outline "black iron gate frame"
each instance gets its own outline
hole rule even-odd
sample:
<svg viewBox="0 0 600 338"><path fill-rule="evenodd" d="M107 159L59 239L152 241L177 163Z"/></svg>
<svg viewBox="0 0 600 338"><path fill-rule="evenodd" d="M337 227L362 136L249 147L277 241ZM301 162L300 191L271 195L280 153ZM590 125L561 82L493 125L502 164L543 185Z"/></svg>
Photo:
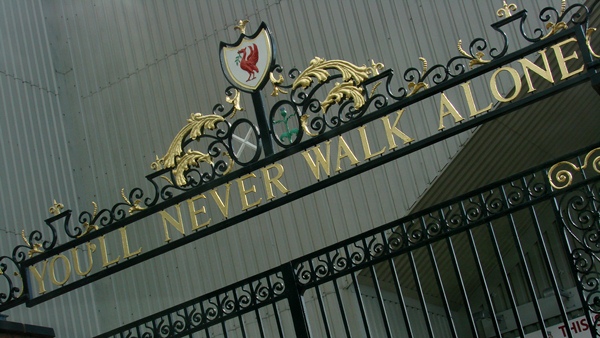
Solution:
<svg viewBox="0 0 600 338"><path fill-rule="evenodd" d="M584 63L587 68L585 72L564 80L558 84L481 115L423 139L411 143L390 153L371 159L367 162L336 175L322 179L318 184L305 187L238 215L229 218L202 231L196 232L136 256L81 279L33 298L29 298L27 279L23 280L25 292L18 297L9 294L0 305L0 309L6 309L24 303L28 306L33 306L157 256L261 214L394 160L481 125L580 84L589 80L593 86L600 85L600 75L596 72L600 64L600 60L594 60L589 52L582 52L587 49L584 26L574 26L512 53L504 54L493 61L468 72L446 80L432 87L353 120L279 152L250 164L232 173L233 177L238 177L281 159L304 150L336 135L340 135L352 129L432 96L452 87L488 72L495 68L516 60L569 37L576 37ZM30 243L40 242L50 246L32 257L27 257L24 251L33 249L28 245L19 245L13 251L13 261L19 262L22 276L26 275L27 268L48 258L127 225L143 218L222 184L233 178L226 175L185 190L181 193L122 219L116 218L113 223L102 226L84 236L76 236L68 242L56 245L56 230L53 224L62 222L67 230L71 216L71 211L66 211L45 221L54 233L51 241L44 241L40 231L31 234ZM391 77L394 73L390 69L367 80L371 83ZM165 169L147 176L151 181L170 170ZM121 202L113 208L131 206ZM102 216L98 214L94 220ZM85 212L79 216L86 216ZM83 231L80 227L76 231ZM514 15L511 20L516 20Z"/></svg>
<svg viewBox="0 0 600 338"><path fill-rule="evenodd" d="M411 268L415 271L413 251L426 247L432 262L436 265L431 245L469 231L501 217L511 218L514 212L532 207L543 201L553 200L556 218L565 233L562 244L571 257L573 275L578 281L577 285L588 323L592 323L590 313L600 313L600 274L594 265L598 260L598 218L599 188L595 186L599 178L585 176L589 157L598 145L564 158L571 160L576 156L574 173L559 170L556 183L548 177L554 170L551 163L523 173L382 226L276 268L104 334L98 337L182 337L220 324L225 331L225 321L239 318L242 336L246 336L242 314L256 312L261 336L265 333L260 321L259 309L273 306L278 333L283 337L284 327L279 317L278 304L284 301L292 313L291 317L296 336L310 337L303 296L309 290L316 289L318 305L323 313L323 304L319 290L319 286L349 275L358 295L358 282L354 273L367 269L375 275L374 265L388 261L391 271L395 268L391 258L408 255ZM34 305L79 287L265 212L487 122L589 80L596 89L600 84L600 76L597 72L600 60L594 60L586 44L588 12L580 23L575 13L571 20L574 26L552 35L536 38L534 43L518 51L506 54L506 48L498 53L492 61L468 72L448 77L449 71L444 65L447 77L428 90L398 98L393 96L397 101L328 131L299 144L293 144L275 155L265 148L265 158L256 161L237 171L235 175L242 175L338 135L436 94L569 37L575 36L587 71L553 86L404 147L324 180L319 183L289 194L270 203L229 219L202 232L195 233L73 283L30 300L27 292L19 296L0 294L0 308L9 308L25 302ZM155 198L145 210L126 218L111 216L110 223L85 236L67 229L70 211L45 221L55 231L51 223L64 217L66 233L74 240L56 246L56 232L51 241L42 241L41 232L34 233L29 237L47 250L29 258L1 257L18 263L23 277L26 268L53 255L107 233L225 182L230 178L224 175L204 184L182 188L182 193L158 203L158 186ZM569 320L561 298L558 283L553 278L552 287L561 309L560 316L565 324ZM423 293L417 280L418 293L429 335L433 333ZM388 85L393 72L388 70L365 81L364 85L387 79ZM504 19L502 25L521 19L521 25L527 15L523 11L510 19ZM535 312L541 327L545 326L539 304L535 303ZM468 308L471 332L476 332L473 310ZM440 287L447 318L451 317L444 290ZM371 335L362 304L360 308L367 336ZM33 249L29 243L15 248L15 257L23 250ZM376 297L383 313L381 290L376 286ZM471 44L470 52L474 51L482 40L476 39ZM592 168L596 173L600 171L598 161L593 159ZM169 171L165 169L149 176L150 180ZM413 336L406 314L404 318L409 336ZM593 334L597 336L597 319L590 327ZM454 324L450 321L451 336L458 336ZM384 316L386 334L391 337L389 324ZM583 191L571 202L566 196ZM458 57L477 61L476 55L469 55ZM349 320L341 315L348 334ZM324 317L326 336L332 335ZM494 331L500 332L498 322L494 319ZM133 206L129 202L119 204L114 207ZM396 291L401 295L401 289L395 280ZM140 192L136 188L130 193L130 197ZM89 219L91 225L97 220L95 216ZM566 181L568 187L556 186ZM0 273L7 267L0 263ZM275 135L263 134L262 139L267 138ZM520 324L520 335L526 334ZM24 290L29 287L24 279ZM493 310L488 294L488 305ZM461 285L464 297L466 287Z"/></svg>
<svg viewBox="0 0 600 338"><path fill-rule="evenodd" d="M323 310L322 300L318 288L325 283L350 275L354 286L358 288L358 282L353 273L367 269L373 272L376 264L387 262L395 270L392 259L406 254L413 260L412 254L417 249L428 246L430 251L433 243L450 239L455 235L466 232L471 236L470 231L501 217L511 218L517 211L530 208L542 202L551 200L558 225L564 234L562 244L572 261L571 266L585 314L593 337L597 336L598 316L592 321L592 314L600 314L600 274L595 265L600 262L597 238L600 234L600 165L600 143L564 157L481 188L469 193L392 222L221 289L157 313L101 335L96 338L121 337L182 337L191 335L221 324L226 338L225 321L238 318L242 329L242 337L246 337L242 315L255 311L262 338L265 334L258 311L265 307L273 307L279 336L284 337L283 325L278 312L278 302L287 301L293 322L294 332L297 337L311 337L303 295L308 290L316 287L319 306ZM556 278L552 276L552 288L560 309L560 319L568 326L569 318L560 294L561 290ZM575 163L578 169L568 175L565 171L556 171L556 163ZM473 310L466 301L471 331L477 336ZM536 302L535 312L544 337L546 337L544 319ZM397 277L394 283L401 305L406 308ZM414 337L406 311L403 319L410 337ZM500 335L500 329L491 305L494 331ZM419 295L425 318L429 315L421 291ZM587 168L588 158L596 152L598 156L593 161L593 168ZM361 305L361 316L365 322L367 336L371 336L364 311ZM448 319L453 337L458 337L449 312ZM379 305L383 308L381 290L377 285L376 289ZM383 315L387 336L391 337L387 316ZM331 338L327 318L323 318L327 336ZM563 182L569 175L568 187L557 186L556 182ZM516 328L521 336L525 335L522 324ZM435 336L428 320L429 336ZM349 322L344 316L344 326L348 331ZM462 296L466 297L465 286L461 285ZM537 236L541 236L539 223L536 227ZM513 310L518 321L519 316L513 303ZM583 231L585 236L578 236L576 231ZM571 332L567 330L567 336L572 337ZM489 291L487 297L491 304ZM454 265L457 258L453 255Z"/></svg>

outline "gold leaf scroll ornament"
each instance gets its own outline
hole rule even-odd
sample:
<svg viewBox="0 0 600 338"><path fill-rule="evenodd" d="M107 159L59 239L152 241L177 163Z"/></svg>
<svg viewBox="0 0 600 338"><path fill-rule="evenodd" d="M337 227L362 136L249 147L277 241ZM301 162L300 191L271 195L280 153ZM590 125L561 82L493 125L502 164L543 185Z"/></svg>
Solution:
<svg viewBox="0 0 600 338"><path fill-rule="evenodd" d="M462 46L462 40L458 40L457 48L460 54L470 59L469 66L471 68L476 65L486 64L490 62L490 60L485 60L482 58L486 55L481 51L475 52L475 56L473 56L464 50Z"/></svg>
<svg viewBox="0 0 600 338"><path fill-rule="evenodd" d="M79 238L99 229L100 228L96 225L91 224L87 221L85 221L82 225L84 229L83 232L76 238ZM98 206L96 202L93 201L91 202L94 208L92 213L91 220L93 220L96 218L98 211Z"/></svg>
<svg viewBox="0 0 600 338"><path fill-rule="evenodd" d="M325 114L330 105L334 102L340 103L344 99L353 99L355 108L358 109L366 102L362 96L362 88L358 86L379 70L383 68L383 64L375 63L370 67L364 66L357 66L349 62L342 60L332 60L328 61L320 57L316 57L310 61L309 65L298 77L292 85L292 89L296 89L299 87L306 88L313 84L313 77L320 83L324 83L330 76L329 69L337 69L342 74L343 83L336 83L335 87L329 92L325 100L320 104ZM362 97L357 101L358 96Z"/></svg>
<svg viewBox="0 0 600 338"><path fill-rule="evenodd" d="M129 210L128 210L130 214L132 214L137 211L141 211L145 209L145 208L140 205L141 204L141 200L140 199L136 199L136 200L132 202L126 197L125 192L123 187L121 190L121 195L124 200L126 204L130 206Z"/></svg>
<svg viewBox="0 0 600 338"><path fill-rule="evenodd" d="M422 89L426 89L429 87L427 83L421 81L417 83L411 81L407 86L410 91L407 96L407 97L415 94ZM422 74L426 73L428 69L428 65L427 60L423 57L419 57L419 59L422 63Z"/></svg>
<svg viewBox="0 0 600 338"><path fill-rule="evenodd" d="M152 163L151 167L155 170L162 168L174 169L175 178L178 185L185 185L187 181L183 173L193 165L198 165L200 161L212 164L212 156L202 153L198 151L189 151L184 154L182 146L185 138L189 135L190 139L195 140L202 136L205 130L214 130L217 123L225 120L222 116L214 114L208 115L204 115L196 113L191 115L186 124L177 134L169 147L166 154Z"/></svg>
<svg viewBox="0 0 600 338"><path fill-rule="evenodd" d="M542 40L547 38L555 34L564 29L568 28L567 24L563 21L561 21L556 23L550 22L549 21L546 25L546 29L548 29L549 30L547 34L541 38ZM559 15L559 18L563 16L566 10L567 4L566 5L566 0L562 0L561 5L561 11Z"/></svg>
<svg viewBox="0 0 600 338"><path fill-rule="evenodd" d="M25 244L29 249L28 256L31 257L36 254L44 252L42 245L43 244L37 243L31 244L28 240L25 233L25 230L22 230L21 235L21 237Z"/></svg>
<svg viewBox="0 0 600 338"><path fill-rule="evenodd" d="M596 53L593 49L591 45L591 35L598 29L594 28L588 28L586 32L586 44L590 52L594 57L599 58L600 58L600 55Z"/></svg>
<svg viewBox="0 0 600 338"><path fill-rule="evenodd" d="M568 161L562 161L555 164L548 170L548 176L551 186L555 189L563 189L571 185L573 181L573 172L580 172L586 169L590 163L590 160L594 154L598 155L591 160L592 167L595 172L600 174L600 155L596 154L600 152L600 148L595 148L586 154L583 164L581 167ZM558 168L563 166L567 169L561 169L557 171Z"/></svg>

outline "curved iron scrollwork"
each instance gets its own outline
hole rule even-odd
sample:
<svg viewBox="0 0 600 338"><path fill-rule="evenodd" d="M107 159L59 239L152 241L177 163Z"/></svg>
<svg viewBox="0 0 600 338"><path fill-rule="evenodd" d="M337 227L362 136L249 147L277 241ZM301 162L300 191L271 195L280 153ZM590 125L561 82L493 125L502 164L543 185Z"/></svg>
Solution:
<svg viewBox="0 0 600 338"><path fill-rule="evenodd" d="M380 94L376 95L374 90L382 83L375 83L379 78L379 71L383 69L383 64L371 61L371 66L357 66L349 62L341 60L326 60L316 56L309 64L308 68L301 72L295 68L288 72L287 77L294 82L288 85L283 85L283 69L277 64L273 71L280 75L276 78L272 73L271 78L274 88L272 95L277 96L281 93L289 94L289 98L277 102L270 110L269 121L274 141L282 148L286 148L297 145L302 141L304 134L313 137L350 121L355 120L363 116L369 106L375 104L380 108L384 106L380 100L385 100L385 96ZM341 106L328 119L327 114L335 103ZM323 99L318 99L324 89L328 92ZM330 70L337 70L339 74L330 74ZM278 123L283 127L277 132ZM288 126L291 122L293 127Z"/></svg>
<svg viewBox="0 0 600 338"><path fill-rule="evenodd" d="M6 256L0 256L0 304L15 302L17 302L24 292L23 273L20 268L18 262L13 258Z"/></svg>
<svg viewBox="0 0 600 338"><path fill-rule="evenodd" d="M304 72L293 68L285 77L282 66L274 65L270 71L270 79L274 87L273 95L288 96L270 107L267 116L267 130L259 130L251 120L235 115L244 110L240 103L240 91L232 86L225 89L225 100L231 107L227 110L223 104L215 105L210 115L192 114L184 127L179 131L165 155L153 163L154 172L146 176L152 188L148 192L138 187L121 192L122 201L109 208L100 208L93 202L93 211L83 211L78 215L76 224L70 224L70 210L46 220L50 233L37 230L27 236L23 234L24 244L16 247L11 258L3 258L8 263L19 264L30 256L55 248L58 236L55 223L62 220L65 234L72 239L84 237L97 229L125 220L133 214L150 208L197 187L234 172L235 168L255 163L265 157L261 136L269 135L279 147L285 149L299 145L309 137L313 137L352 122L360 121L366 114L405 100L414 99L437 86L467 73L470 68L490 64L509 54L509 42L505 27L516 24L521 36L532 44L546 39L571 25L581 26L587 34L587 44L591 54L598 57L591 48L590 41L594 28L589 27L590 15L600 1L595 0L587 7L582 4L567 5L564 0L560 9L548 7L542 10L537 18L538 22L531 23L526 10L514 13L516 7L507 3L499 21L490 26L501 36L501 46L491 46L484 38L476 38L467 44L458 39L457 54L445 63L430 65L425 58L420 58L421 66L405 69L401 78L402 86L397 86L392 69L383 70L383 64L372 61L370 65L357 66L346 61L314 58ZM412 220L406 224L396 225L369 241L353 244L354 249L321 259L319 274L345 269L384 253L401 250L406 247L435 237L438 233L459 229L472 222L546 193L545 186L532 181L505 187L506 191L496 192L497 200L476 196L445 211L443 215L428 215L422 220ZM256 140L256 146L249 155L241 156L234 142L238 131L246 131L250 137ZM0 307L15 300L16 294L10 286L4 297L0 297ZM308 281L318 274L311 267ZM3 279L11 277L8 273L1 273ZM539 27L527 32L529 26Z"/></svg>
<svg viewBox="0 0 600 338"><path fill-rule="evenodd" d="M572 265L575 273L585 309L591 314L600 314L600 272L598 268L600 264L600 183L586 185L564 195L559 202L560 217L564 228L572 239L571 253ZM594 319L593 333L597 335L597 325L600 325L600 316L589 316Z"/></svg>
<svg viewBox="0 0 600 338"><path fill-rule="evenodd" d="M550 192L545 186L544 170L530 173L519 178L507 181L492 188L484 189L471 195L461 197L446 204L440 205L393 222L386 225L381 228L340 243L323 252L315 253L302 260L293 262L297 281L307 289L325 279L332 278L362 269L366 266L411 250L421 245L441 240L452 234L465 231L479 224L491 221L525 205L546 197Z"/></svg>
<svg viewBox="0 0 600 338"><path fill-rule="evenodd" d="M579 160L575 163L567 161L562 161L557 163L550 168L548 175L551 184L554 189L563 189L573 184L576 179L575 174L579 173L581 177L585 178L587 175L591 174L591 170L597 174L600 174L600 148L595 148L588 152L582 162Z"/></svg>
<svg viewBox="0 0 600 338"><path fill-rule="evenodd" d="M458 54L444 64L437 64L430 66L424 57L419 58L422 64L421 68L412 67L405 70L402 78L406 85L394 89L392 70L378 72L383 69L383 64L371 61L371 66L357 66L342 60L327 60L317 57L312 60L307 68L302 72L295 68L288 72L287 77L292 84L285 85L282 66L276 65L270 78L274 88L272 95L289 94L288 98L278 102L270 109L270 119L273 138L278 145L284 148L291 147L301 142L305 133L312 137L361 117L373 108L380 109L387 106L392 102L400 101L418 93L464 74L475 66L488 64L506 55L509 51L509 41L505 27L516 22L521 36L531 43L539 42L555 34L571 25L582 25L588 34L588 40L595 29L588 27L590 14L599 2L595 0L589 8L582 4L567 6L564 0L560 10L551 7L545 8L539 14L540 23L546 28L536 28L529 34L526 29L530 24L527 11L523 10L513 15L516 5L507 3L497 14L504 18L490 26L501 36L502 46L492 47L485 38L475 38L464 48L462 40L458 40L457 46ZM340 107L328 118L326 114L336 102ZM385 94L380 94L375 91L384 82ZM279 133L274 131L282 121L286 121ZM324 88L327 93L322 101L318 99ZM337 69L341 74L329 74L330 69Z"/></svg>
<svg viewBox="0 0 600 338"><path fill-rule="evenodd" d="M182 336L193 333L223 322L230 318L241 317L244 313L252 311L269 304L274 303L285 298L286 286L280 272L269 271L250 280L244 281L227 288L220 290L170 309L164 314L147 319L142 323L119 329L119 333L107 333L106 335L118 337L144 338Z"/></svg>

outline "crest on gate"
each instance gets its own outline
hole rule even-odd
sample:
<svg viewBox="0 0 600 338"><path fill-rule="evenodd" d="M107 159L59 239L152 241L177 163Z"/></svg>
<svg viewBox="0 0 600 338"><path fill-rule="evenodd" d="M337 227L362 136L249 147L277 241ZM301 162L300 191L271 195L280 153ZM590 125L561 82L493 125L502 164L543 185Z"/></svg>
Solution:
<svg viewBox="0 0 600 338"><path fill-rule="evenodd" d="M265 23L261 23L258 30L253 34L249 36L245 34L245 26L248 20L241 21L236 28L242 33L236 43L230 44L223 42L220 43L220 54L221 66L224 73L229 82L234 86L246 92L252 92L261 89L268 80L268 74L274 61L274 49L271 35Z"/></svg>

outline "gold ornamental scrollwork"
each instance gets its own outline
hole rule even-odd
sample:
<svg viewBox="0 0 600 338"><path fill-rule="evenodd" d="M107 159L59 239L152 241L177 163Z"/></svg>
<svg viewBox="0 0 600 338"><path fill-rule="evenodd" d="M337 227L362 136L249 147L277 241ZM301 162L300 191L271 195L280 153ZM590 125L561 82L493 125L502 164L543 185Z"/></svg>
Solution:
<svg viewBox="0 0 600 338"><path fill-rule="evenodd" d="M275 77L272 71L269 76L271 82L273 86L273 92L269 95L274 96L279 96L280 92L282 94L288 94L288 92L280 87L280 85L284 82L284 78L280 73L278 78L275 78Z"/></svg>
<svg viewBox="0 0 600 338"><path fill-rule="evenodd" d="M137 199L132 202L126 197L124 188L122 188L121 191L121 195L126 204L130 206L129 210L128 210L131 215L135 212L144 210L145 208L140 205L142 200L138 199Z"/></svg>
<svg viewBox="0 0 600 338"><path fill-rule="evenodd" d="M580 167L573 163L568 161L562 161L555 164L548 170L548 176L550 183L553 188L558 190L563 189L571 185L573 181L573 172L580 172L586 169L590 165L595 172L600 174L600 148L595 148L586 154L582 167ZM592 158L596 153L596 157ZM562 169L558 168L566 167Z"/></svg>
<svg viewBox="0 0 600 338"><path fill-rule="evenodd" d="M233 95L225 97L225 101L233 106L232 108L232 112L230 116L230 119L234 117L238 111L244 111L244 107L241 107L240 100L240 92L237 90L233 89L234 91Z"/></svg>
<svg viewBox="0 0 600 338"><path fill-rule="evenodd" d="M21 237L25 244L29 249L28 256L31 257L36 254L43 253L44 251L41 243L37 243L31 244L27 238L26 233L25 235L25 230L21 230Z"/></svg>
<svg viewBox="0 0 600 338"><path fill-rule="evenodd" d="M410 92L407 94L407 98L408 97L415 94L421 90L426 89L430 86L426 83L421 81L416 83L414 82L409 82L407 86ZM421 73L423 74L427 72L428 68L428 64L426 59L423 57L419 57L420 62L421 61L422 65L422 69Z"/></svg>
<svg viewBox="0 0 600 338"><path fill-rule="evenodd" d="M591 45L591 35L598 29L594 28L588 28L586 32L586 44L590 52L594 57L599 58L600 58L600 55L596 53L593 49Z"/></svg>
<svg viewBox="0 0 600 338"><path fill-rule="evenodd" d="M182 143L187 135L192 139L196 139L203 135L205 130L213 130L216 128L216 124L225 120L222 116L214 114L210 115L203 115L200 113L196 113L191 115L186 124L177 134L169 147L167 153L162 158L158 158L151 166L153 170L159 170L162 168L175 168L177 164L177 160L183 155ZM197 152L196 159L207 159L211 157L208 155Z"/></svg>
<svg viewBox="0 0 600 338"><path fill-rule="evenodd" d="M560 21L556 23L552 22L548 22L546 25L546 30L547 28L548 32L546 35L541 38L542 40L547 38L555 34L564 29L568 28L567 24L562 21ZM558 17L562 17L566 10L567 5L566 0L562 0L561 3L561 11Z"/></svg>
<svg viewBox="0 0 600 338"><path fill-rule="evenodd" d="M321 102L321 107L325 113L333 103L341 103L345 99L353 99L355 108L358 109L363 106L366 101L362 95L363 91L361 87L358 87L351 82L345 82L341 83L336 83L333 89L329 93L324 101Z"/></svg>
<svg viewBox="0 0 600 338"><path fill-rule="evenodd" d="M472 68L476 65L480 65L489 63L492 60L486 60L482 58L486 55L481 51L476 52L474 56L470 54L466 51L464 49L462 46L462 40L459 40L457 44L457 48L460 54L470 59L469 66L471 68Z"/></svg>
<svg viewBox="0 0 600 338"><path fill-rule="evenodd" d="M372 62L372 66L358 66L343 60L326 60L320 57L316 57L309 62L309 67L304 70L297 78L292 85L292 90L299 88L297 87L307 88L312 84L315 78L320 83L324 83L331 75L328 70L335 69L341 73L343 82L335 84L334 88L330 91L325 99L321 104L324 114L328 109L334 102L339 103L345 99L350 99L354 100L354 105L356 109L361 108L365 102L362 92L362 88L359 87L364 81L384 67L383 64Z"/></svg>
<svg viewBox="0 0 600 338"><path fill-rule="evenodd" d="M99 229L100 228L96 225L91 224L87 221L86 221L82 224L83 228L83 232L76 238L79 238ZM91 216L91 220L93 220L96 218L98 211L98 206L96 202L93 201L91 202L94 208Z"/></svg>

